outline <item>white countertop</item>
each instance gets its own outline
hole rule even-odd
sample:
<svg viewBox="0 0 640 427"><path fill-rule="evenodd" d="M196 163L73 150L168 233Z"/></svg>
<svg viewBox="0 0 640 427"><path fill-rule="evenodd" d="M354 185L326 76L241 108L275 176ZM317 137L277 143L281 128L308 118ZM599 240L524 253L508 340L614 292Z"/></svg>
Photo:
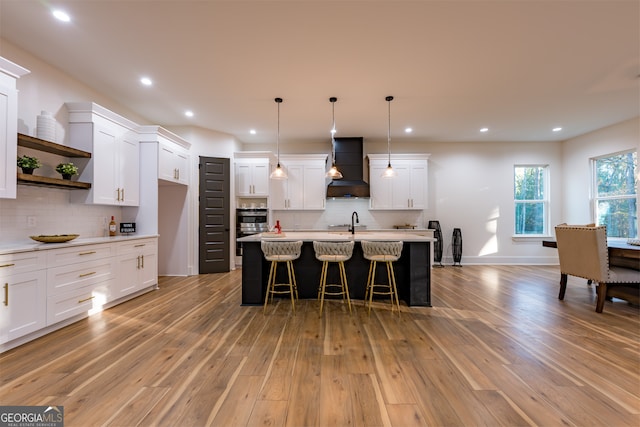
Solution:
<svg viewBox="0 0 640 427"><path fill-rule="evenodd" d="M433 230L396 230L392 231L356 231L355 235L349 232L309 231L284 231L280 237L274 233L264 233L247 236L236 240L240 242L258 242L261 240L294 240L311 241L315 240L326 241L346 241L350 240L359 241L367 240L384 241L426 242L431 242L437 240L433 238Z"/></svg>
<svg viewBox="0 0 640 427"><path fill-rule="evenodd" d="M119 235L111 237L91 237L85 238L79 237L68 242L60 243L42 243L34 241L28 238L20 241L0 242L0 255L23 252L54 249L75 246L79 246L92 244L114 242L139 239L154 237L158 237L158 235Z"/></svg>

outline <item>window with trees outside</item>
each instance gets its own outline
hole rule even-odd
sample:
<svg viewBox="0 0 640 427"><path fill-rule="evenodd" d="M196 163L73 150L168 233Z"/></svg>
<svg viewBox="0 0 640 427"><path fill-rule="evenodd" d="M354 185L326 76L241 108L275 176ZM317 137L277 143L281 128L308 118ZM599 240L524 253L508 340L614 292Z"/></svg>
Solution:
<svg viewBox="0 0 640 427"><path fill-rule="evenodd" d="M595 221L597 225L607 225L607 237L632 238L637 237L637 181L638 177L637 154L635 150L592 159L592 164L594 208Z"/></svg>
<svg viewBox="0 0 640 427"><path fill-rule="evenodd" d="M548 214L549 210L548 191L548 165L516 165L514 168L514 193L515 215L515 235L523 236L532 235L546 235L548 228Z"/></svg>

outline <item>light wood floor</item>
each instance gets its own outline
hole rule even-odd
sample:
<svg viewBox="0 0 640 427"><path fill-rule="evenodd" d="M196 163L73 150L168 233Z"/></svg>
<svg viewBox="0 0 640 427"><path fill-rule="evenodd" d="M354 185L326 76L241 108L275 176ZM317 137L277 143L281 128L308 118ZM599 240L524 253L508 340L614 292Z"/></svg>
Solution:
<svg viewBox="0 0 640 427"><path fill-rule="evenodd" d="M271 305L266 316L260 307L240 307L240 272L182 278L161 278L160 289L76 323L47 336L0 355L0 405L64 405L65 426L471 426L640 426L640 310L621 301L608 302L602 315L595 313L595 289L583 280L570 278L565 301L557 300L559 276L557 267L468 266L433 269L433 308L403 306L401 316L391 313L387 303L380 302L368 317L359 300L351 317L340 301L329 302L320 318L317 300L302 300L294 316L286 299Z"/></svg>

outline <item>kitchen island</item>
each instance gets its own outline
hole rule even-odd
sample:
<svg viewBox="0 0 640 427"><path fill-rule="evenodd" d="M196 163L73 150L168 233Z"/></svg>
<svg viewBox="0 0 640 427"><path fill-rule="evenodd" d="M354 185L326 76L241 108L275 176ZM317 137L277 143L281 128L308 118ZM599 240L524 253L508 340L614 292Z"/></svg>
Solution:
<svg viewBox="0 0 640 427"><path fill-rule="evenodd" d="M346 232L298 231L284 231L282 237L269 233L257 234L237 239L243 246L242 259L242 305L260 305L264 303L270 263L264 259L260 244L261 240L302 240L303 244L300 258L294 262L294 266L300 298L316 298L322 265L315 257L312 241L355 241L352 258L345 263L346 272L351 299L364 299L365 290L369 266L369 261L365 259L359 242L363 240L380 241L404 241L401 257L394 265L399 297L409 306L431 306L431 286L430 281L433 235L432 229L413 232L389 231L358 231L354 234ZM338 277L337 268L330 268L328 282L337 283ZM386 273L382 274L380 269L376 281L386 278ZM284 277L278 278L279 282L286 281Z"/></svg>

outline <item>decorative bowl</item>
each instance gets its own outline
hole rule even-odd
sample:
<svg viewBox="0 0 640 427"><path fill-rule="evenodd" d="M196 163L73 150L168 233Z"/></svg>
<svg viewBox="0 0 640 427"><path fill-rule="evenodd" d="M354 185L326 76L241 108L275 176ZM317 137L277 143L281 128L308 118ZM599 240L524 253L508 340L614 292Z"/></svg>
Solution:
<svg viewBox="0 0 640 427"><path fill-rule="evenodd" d="M69 241L75 239L80 235L76 234L60 234L58 235L44 235L30 236L30 238L36 241L44 243L61 243Z"/></svg>

